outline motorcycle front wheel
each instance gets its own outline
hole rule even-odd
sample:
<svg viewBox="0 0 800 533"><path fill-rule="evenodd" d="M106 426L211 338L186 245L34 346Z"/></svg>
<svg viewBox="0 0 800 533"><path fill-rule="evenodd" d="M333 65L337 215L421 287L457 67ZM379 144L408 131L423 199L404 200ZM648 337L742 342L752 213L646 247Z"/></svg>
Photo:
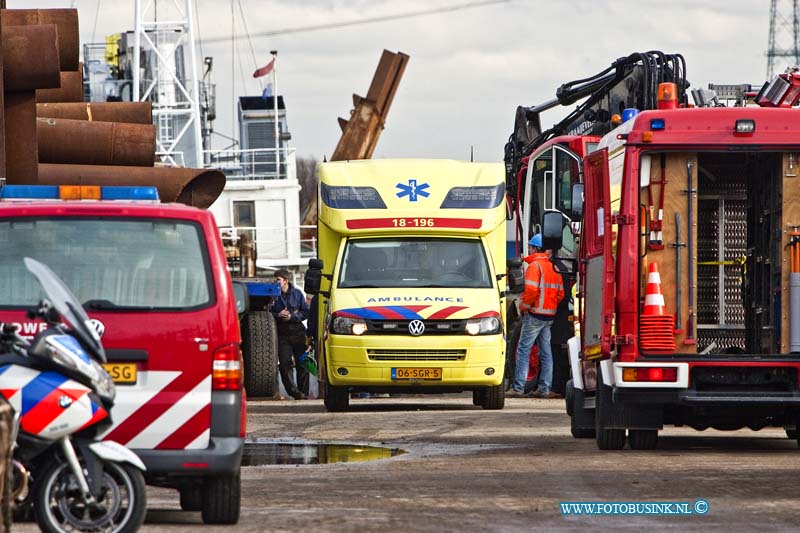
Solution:
<svg viewBox="0 0 800 533"><path fill-rule="evenodd" d="M88 531L106 533L125 533L137 531L144 521L146 510L146 490L143 476L140 470L131 465L107 462L103 462L103 472L100 491L95 504L90 506L85 503L76 478L67 463L55 462L44 470L36 482L34 493L34 511L38 525L42 531L55 533Z"/></svg>

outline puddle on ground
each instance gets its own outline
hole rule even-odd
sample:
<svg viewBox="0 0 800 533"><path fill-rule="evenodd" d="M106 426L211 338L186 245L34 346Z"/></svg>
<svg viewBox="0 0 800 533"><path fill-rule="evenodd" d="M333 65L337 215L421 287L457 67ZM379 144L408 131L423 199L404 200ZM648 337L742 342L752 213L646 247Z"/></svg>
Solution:
<svg viewBox="0 0 800 533"><path fill-rule="evenodd" d="M262 439L247 439L245 442L241 466L280 465L299 465L360 462L394 457L406 453L402 449L382 447L339 444L311 444L289 443L278 441Z"/></svg>

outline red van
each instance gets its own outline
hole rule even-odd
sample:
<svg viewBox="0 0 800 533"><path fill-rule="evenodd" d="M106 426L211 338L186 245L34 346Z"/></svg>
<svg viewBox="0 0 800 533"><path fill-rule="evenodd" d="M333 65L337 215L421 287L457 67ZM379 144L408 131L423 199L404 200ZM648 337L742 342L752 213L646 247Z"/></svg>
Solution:
<svg viewBox="0 0 800 533"><path fill-rule="evenodd" d="M245 433L246 399L242 384L242 363L237 308L221 242L213 216L209 212L177 204L139 203L120 201L0 201L0 321L17 323L23 335L32 335L45 325L26 317L26 310L43 296L25 282L23 257L29 256L50 266L76 294L102 336L109 363L107 367L117 384L117 398L112 414L114 424L105 436L134 450L147 466L147 483L179 490L182 509L201 511L204 523L237 523L240 509L240 464Z"/></svg>

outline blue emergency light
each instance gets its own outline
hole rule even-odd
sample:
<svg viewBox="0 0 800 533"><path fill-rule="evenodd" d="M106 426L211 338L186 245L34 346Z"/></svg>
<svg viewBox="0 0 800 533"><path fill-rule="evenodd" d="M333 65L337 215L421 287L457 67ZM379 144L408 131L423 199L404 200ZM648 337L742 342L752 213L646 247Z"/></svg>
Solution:
<svg viewBox="0 0 800 533"><path fill-rule="evenodd" d="M5 185L0 190L0 200L93 200L116 201L143 201L158 202L159 198L157 188L153 186L93 186L39 185Z"/></svg>
<svg viewBox="0 0 800 533"><path fill-rule="evenodd" d="M664 130L665 128L665 120L662 118L655 118L650 120L650 129L653 130Z"/></svg>

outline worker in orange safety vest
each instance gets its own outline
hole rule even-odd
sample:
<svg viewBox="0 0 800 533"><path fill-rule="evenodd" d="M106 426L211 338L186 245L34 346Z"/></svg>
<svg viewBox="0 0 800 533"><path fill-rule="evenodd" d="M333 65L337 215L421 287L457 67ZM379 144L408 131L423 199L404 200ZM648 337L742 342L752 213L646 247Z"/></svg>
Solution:
<svg viewBox="0 0 800 533"><path fill-rule="evenodd" d="M535 234L529 242L530 255L523 259L528 265L525 275L525 286L519 308L523 315L516 355L516 366L515 375L510 390L506 392L506 397L523 397L529 365L530 352L535 341L539 348L540 369L537 389L530 394L531 397L548 398L557 396L549 390L552 383L553 360L551 346L551 328L559 303L564 297L565 293L561 276L553 268L550 250L543 250L542 238L541 234Z"/></svg>

